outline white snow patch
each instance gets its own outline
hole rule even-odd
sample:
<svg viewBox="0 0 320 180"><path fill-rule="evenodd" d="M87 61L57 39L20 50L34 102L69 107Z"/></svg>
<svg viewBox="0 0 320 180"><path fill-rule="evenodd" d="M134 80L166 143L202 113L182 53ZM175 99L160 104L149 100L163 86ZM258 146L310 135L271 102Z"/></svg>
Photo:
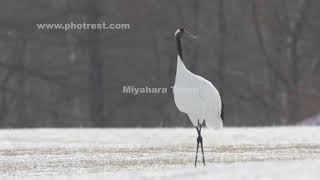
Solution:
<svg viewBox="0 0 320 180"><path fill-rule="evenodd" d="M200 160L197 169L193 167L197 134L194 128L185 129L70 129L32 129L0 130L0 179L108 179L202 179L264 179L318 179L320 175L318 168L320 164L320 127L279 127L277 128L225 128L218 131L203 129L203 135L207 166L203 168Z"/></svg>
<svg viewBox="0 0 320 180"><path fill-rule="evenodd" d="M320 160L314 161L289 161L279 162L275 161L267 162L253 162L243 163L223 164L219 164L205 168L182 168L167 170L163 169L155 170L140 170L136 171L130 170L124 170L112 172L81 175L61 176L43 176L19 177L7 177L8 180L24 179L27 180L82 180L86 179L95 180L106 180L104 179L113 180L141 180L145 179L152 180L191 180L195 179L204 180L210 180L214 179L221 180L293 180L318 180L320 176L320 172L318 168L320 167Z"/></svg>

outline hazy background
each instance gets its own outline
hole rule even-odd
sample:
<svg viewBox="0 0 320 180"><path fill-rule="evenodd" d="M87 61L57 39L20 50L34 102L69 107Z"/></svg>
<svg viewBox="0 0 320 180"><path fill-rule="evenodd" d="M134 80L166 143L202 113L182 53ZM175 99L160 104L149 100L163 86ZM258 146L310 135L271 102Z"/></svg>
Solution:
<svg viewBox="0 0 320 180"><path fill-rule="evenodd" d="M198 40L184 39L185 63L191 71L208 79L222 92L225 106L225 116L224 125L229 126L254 126L295 124L304 119L320 114L320 1L316 0L169 0L32 0L25 1L12 0L0 0L0 127L128 127L183 127L191 125L186 115L178 111L174 103L172 94L142 95L122 94L122 86L149 87L169 87L173 85L176 65L176 46L174 36L175 30L181 26L198 36ZM109 31L75 30L66 31L56 30L38 30L36 23L68 23L72 21L78 23L86 22L93 23L104 21L108 23L128 23L132 27L128 30Z"/></svg>

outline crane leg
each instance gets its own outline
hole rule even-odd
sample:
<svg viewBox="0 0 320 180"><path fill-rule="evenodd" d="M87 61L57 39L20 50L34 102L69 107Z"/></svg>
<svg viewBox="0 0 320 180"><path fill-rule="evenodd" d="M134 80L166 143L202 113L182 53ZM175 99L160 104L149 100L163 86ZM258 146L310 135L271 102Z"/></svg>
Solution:
<svg viewBox="0 0 320 180"><path fill-rule="evenodd" d="M196 168L198 153L199 147L199 143L201 145L202 159L204 165L205 167L205 160L203 146L203 140L201 134L201 130L202 128L198 120L198 127L196 127L197 133L198 133L197 144L196 155L195 162L195 166Z"/></svg>
<svg viewBox="0 0 320 180"><path fill-rule="evenodd" d="M203 142L201 137L201 143L200 141L201 145L202 155L203 161L204 167L205 165L205 160L203 146Z"/></svg>
<svg viewBox="0 0 320 180"><path fill-rule="evenodd" d="M201 135L202 126L199 122L199 119L198 122L199 130L197 127L198 135L198 140L197 138L198 144L202 145L201 146L202 156L202 160L205 167L205 160L203 146L203 139Z"/></svg>
<svg viewBox="0 0 320 180"><path fill-rule="evenodd" d="M199 147L199 142L197 141L196 155L195 160L195 168L197 164L198 151Z"/></svg>

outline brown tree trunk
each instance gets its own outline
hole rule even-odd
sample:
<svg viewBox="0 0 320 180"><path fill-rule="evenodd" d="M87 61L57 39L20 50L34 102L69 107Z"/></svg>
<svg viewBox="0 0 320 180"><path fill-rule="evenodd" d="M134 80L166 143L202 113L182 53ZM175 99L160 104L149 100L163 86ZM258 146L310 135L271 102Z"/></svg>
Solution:
<svg viewBox="0 0 320 180"><path fill-rule="evenodd" d="M288 101L289 115L289 119L291 124L294 124L301 120L302 120L301 111L301 100L299 88L300 74L299 67L299 63L300 59L298 53L298 43L301 37L301 33L303 26L304 21L304 17L306 13L309 6L309 0L304 0L301 5L301 7L298 12L296 17L292 20L289 23L289 29L287 41L287 54L289 66L289 70L290 84L288 87Z"/></svg>
<svg viewBox="0 0 320 180"><path fill-rule="evenodd" d="M32 126L28 120L28 116L26 112L26 102L25 95L26 77L25 68L26 44L27 42L25 38L23 33L18 35L16 43L16 62L20 67L21 65L21 71L17 72L18 76L17 86L17 90L19 93L17 104L17 116L19 124L18 126Z"/></svg>
<svg viewBox="0 0 320 180"><path fill-rule="evenodd" d="M226 61L225 55L226 43L226 35L227 31L226 28L226 24L225 9L224 0L218 0L218 24L219 22L218 31L218 39L219 43L218 56L218 60L219 76L219 80L220 90L221 94L223 94L224 80L225 60Z"/></svg>
<svg viewBox="0 0 320 180"><path fill-rule="evenodd" d="M88 37L89 59L89 75L90 93L90 118L93 123L93 126L104 126L106 123L104 119L104 98L103 75L103 62L100 56L100 44L98 36L99 33L98 30L88 30L89 38ZM97 1L95 0L90 3L89 7L88 22L91 23L97 23L98 19L97 6Z"/></svg>
<svg viewBox="0 0 320 180"><path fill-rule="evenodd" d="M197 36L200 31L200 7L200 2L202 1L194 0L193 4L194 10L194 17L195 15L194 24L194 29L190 30ZM194 47L192 55L192 59L191 66L190 68L192 72L197 74L197 71L199 67L198 52L199 54L199 46L200 45L196 44L195 45L191 47Z"/></svg>
<svg viewBox="0 0 320 180"><path fill-rule="evenodd" d="M226 22L225 7L224 0L218 0L218 44L219 42L218 49L218 68L219 86L219 90L222 101L223 104L224 96L224 77L225 66L226 56L225 58L226 51L225 53L226 45L227 26ZM225 106L225 102L223 105Z"/></svg>

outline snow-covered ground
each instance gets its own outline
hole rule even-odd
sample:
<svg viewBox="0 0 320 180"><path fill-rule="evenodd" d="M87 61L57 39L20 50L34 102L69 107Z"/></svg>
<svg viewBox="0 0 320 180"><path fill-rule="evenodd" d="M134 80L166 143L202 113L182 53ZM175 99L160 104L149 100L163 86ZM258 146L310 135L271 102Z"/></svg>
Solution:
<svg viewBox="0 0 320 180"><path fill-rule="evenodd" d="M197 135L195 129L57 129L36 129L0 130L0 179L121 179L196 179L243 179L247 180L254 179L320 179L320 173L320 131L320 127L282 127L278 128L227 128L217 131L203 129L204 147L206 158L207 166L203 168L200 160L197 169L193 168Z"/></svg>

